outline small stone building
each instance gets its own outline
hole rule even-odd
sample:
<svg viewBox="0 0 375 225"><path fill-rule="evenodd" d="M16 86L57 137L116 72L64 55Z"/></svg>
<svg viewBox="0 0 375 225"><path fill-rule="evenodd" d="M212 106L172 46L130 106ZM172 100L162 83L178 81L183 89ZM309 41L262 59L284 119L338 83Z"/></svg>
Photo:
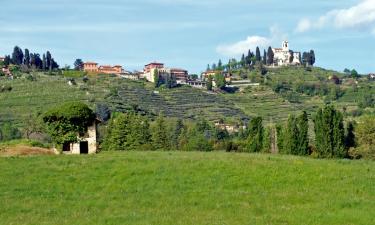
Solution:
<svg viewBox="0 0 375 225"><path fill-rule="evenodd" d="M87 132L82 136L78 136L78 140L80 140L76 143L70 143L68 142L63 144L63 154L93 154L97 153L97 126L100 122L99 120L95 120L92 125L87 128Z"/></svg>

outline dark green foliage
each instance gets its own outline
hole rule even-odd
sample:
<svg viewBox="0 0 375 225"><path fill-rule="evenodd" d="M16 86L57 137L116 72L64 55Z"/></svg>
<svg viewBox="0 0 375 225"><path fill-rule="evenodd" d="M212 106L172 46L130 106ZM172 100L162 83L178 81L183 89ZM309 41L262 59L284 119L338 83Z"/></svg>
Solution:
<svg viewBox="0 0 375 225"><path fill-rule="evenodd" d="M265 66L267 63L267 54L265 50L264 51L262 59L262 62Z"/></svg>
<svg viewBox="0 0 375 225"><path fill-rule="evenodd" d="M182 120L180 119L178 119L175 124L175 126L172 132L171 139L171 147L175 150L179 149L180 147L180 139L183 133L186 128Z"/></svg>
<svg viewBox="0 0 375 225"><path fill-rule="evenodd" d="M217 66L218 71L219 70L223 70L223 65L221 60L220 58Z"/></svg>
<svg viewBox="0 0 375 225"><path fill-rule="evenodd" d="M28 67L30 66L30 54L28 49L25 49L24 64L25 65Z"/></svg>
<svg viewBox="0 0 375 225"><path fill-rule="evenodd" d="M147 117L143 117L134 113L130 113L128 114L119 114L111 119L108 127L108 131L103 143L102 146L104 150L151 150L151 146L150 139L151 141L150 126Z"/></svg>
<svg viewBox="0 0 375 225"><path fill-rule="evenodd" d="M163 116L159 115L160 116L156 119L155 124L153 128L152 137L153 145L156 150L168 150L170 149L167 132L167 128L165 120Z"/></svg>
<svg viewBox="0 0 375 225"><path fill-rule="evenodd" d="M314 119L315 140L316 146L316 156L322 158L328 158L337 157L342 158L347 156L347 151L344 144L345 139L344 134L345 132L343 122L343 115L332 106L327 104L323 109L319 109Z"/></svg>
<svg viewBox="0 0 375 225"><path fill-rule="evenodd" d="M212 91L213 87L213 81L211 76L209 76L207 82L206 86L208 91Z"/></svg>
<svg viewBox="0 0 375 225"><path fill-rule="evenodd" d="M77 70L81 70L79 71L83 70L83 63L82 59L76 59L74 63L74 69Z"/></svg>
<svg viewBox="0 0 375 225"><path fill-rule="evenodd" d="M261 117L256 117L252 119L251 120L248 127L248 136L247 140L248 144L247 150L250 152L258 152L262 151L263 147L263 134L264 130Z"/></svg>
<svg viewBox="0 0 375 225"><path fill-rule="evenodd" d="M375 100L374 96L369 89L368 91L362 94L358 103L358 106L361 108L374 107L375 105Z"/></svg>
<svg viewBox="0 0 375 225"><path fill-rule="evenodd" d="M269 47L267 53L267 65L272 65L274 61L274 55L273 51L271 47Z"/></svg>
<svg viewBox="0 0 375 225"><path fill-rule="evenodd" d="M86 105L82 103L78 102L70 102L54 108L46 112L43 116L43 121L46 123L48 132L56 144L62 144L65 142L77 142L77 134L84 134L89 126L91 126L95 119L95 115L91 109Z"/></svg>
<svg viewBox="0 0 375 225"><path fill-rule="evenodd" d="M184 144L185 145L181 146L182 150L189 151L212 151L213 149L213 145L211 141L214 137L214 132L212 128L208 122L204 119L199 119L196 124L191 127L186 133L184 139Z"/></svg>
<svg viewBox="0 0 375 225"><path fill-rule="evenodd" d="M20 65L23 64L23 60L24 56L23 52L21 48L17 46L15 46L12 54L12 63L16 65Z"/></svg>
<svg viewBox="0 0 375 225"><path fill-rule="evenodd" d="M111 112L107 104L103 103L98 103L97 105L96 103L96 108L95 112L98 117L100 120L104 121L104 122L109 120L111 115Z"/></svg>
<svg viewBox="0 0 375 225"><path fill-rule="evenodd" d="M360 77L359 76L358 72L354 69L350 72L352 78L356 79L356 78Z"/></svg>
<svg viewBox="0 0 375 225"><path fill-rule="evenodd" d="M10 55L6 55L4 60L4 64L5 66L9 66L11 63L11 59Z"/></svg>
<svg viewBox="0 0 375 225"><path fill-rule="evenodd" d="M153 72L154 82L156 88L160 86L160 77L157 69L156 68Z"/></svg>
<svg viewBox="0 0 375 225"><path fill-rule="evenodd" d="M18 128L14 127L12 123L8 122L7 122L0 126L0 141L7 141L21 138L21 133Z"/></svg>
<svg viewBox="0 0 375 225"><path fill-rule="evenodd" d="M308 120L308 116L306 112L305 111L297 118L298 132L298 137L297 148L295 152L298 155L308 155L309 153L309 142L308 131L309 127Z"/></svg>
<svg viewBox="0 0 375 225"><path fill-rule="evenodd" d="M259 47L256 47L256 55L255 55L257 63L258 62L260 62L262 58L261 59L261 55Z"/></svg>
<svg viewBox="0 0 375 225"><path fill-rule="evenodd" d="M216 73L215 75L215 79L216 87L220 89L223 89L226 85L226 83L224 75L221 73Z"/></svg>
<svg viewBox="0 0 375 225"><path fill-rule="evenodd" d="M304 112L299 116L297 117L293 115L290 115L287 122L285 126L281 125L277 126L278 140L278 145L280 153L286 154L301 155L308 155L309 153L308 127L308 117L306 112Z"/></svg>
<svg viewBox="0 0 375 225"><path fill-rule="evenodd" d="M353 121L349 121L347 124L346 132L345 137L345 147L348 149L354 147L356 147L356 139L354 131L354 123Z"/></svg>

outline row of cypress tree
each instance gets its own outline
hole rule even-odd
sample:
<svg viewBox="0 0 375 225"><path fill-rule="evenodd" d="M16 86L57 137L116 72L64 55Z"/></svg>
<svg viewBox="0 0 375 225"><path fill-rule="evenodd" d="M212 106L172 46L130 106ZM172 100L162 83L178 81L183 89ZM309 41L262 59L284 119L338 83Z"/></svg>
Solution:
<svg viewBox="0 0 375 225"><path fill-rule="evenodd" d="M212 126L205 120L199 120L188 125L179 119L171 124L165 117L159 116L153 123L147 117L138 115L134 113L122 114L113 117L109 122L107 134L102 145L103 149L112 150L164 150L209 151L213 150L218 143L226 143L223 147L229 151L262 152L278 152L282 154L301 155L300 156L313 154L317 157L322 158L331 158L335 157L342 158L348 156L348 149L354 145L354 139L353 126L347 125L349 131L345 132L342 112L337 111L332 105L328 105L318 111L313 117L314 129L314 135L309 133L309 123L308 114L304 112L297 116L291 114L286 122L272 127L264 127L263 122L261 117L255 117L249 123L246 129L240 131L240 133L235 135L229 135L227 131L221 130ZM314 141L308 137L315 137Z"/></svg>

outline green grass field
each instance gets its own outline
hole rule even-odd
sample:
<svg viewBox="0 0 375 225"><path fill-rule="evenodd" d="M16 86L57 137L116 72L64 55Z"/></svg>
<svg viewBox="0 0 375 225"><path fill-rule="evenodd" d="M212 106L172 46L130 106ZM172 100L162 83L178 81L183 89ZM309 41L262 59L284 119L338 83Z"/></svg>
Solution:
<svg viewBox="0 0 375 225"><path fill-rule="evenodd" d="M174 224L323 224L338 225L361 224L365 225L374 224L375 192L375 161L319 160L287 156L244 154L185 152L105 152L97 155L87 156L53 156L0 158L0 224Z"/></svg>

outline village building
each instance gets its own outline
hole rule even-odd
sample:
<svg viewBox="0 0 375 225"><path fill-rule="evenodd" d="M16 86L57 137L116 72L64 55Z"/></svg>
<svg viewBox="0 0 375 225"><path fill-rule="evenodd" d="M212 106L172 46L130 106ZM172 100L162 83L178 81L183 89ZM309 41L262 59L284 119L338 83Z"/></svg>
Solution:
<svg viewBox="0 0 375 225"><path fill-rule="evenodd" d="M206 88L206 82L201 80L188 80L187 83L190 86L196 88L202 89Z"/></svg>
<svg viewBox="0 0 375 225"><path fill-rule="evenodd" d="M5 57L0 57L0 62L4 62L5 61Z"/></svg>
<svg viewBox="0 0 375 225"><path fill-rule="evenodd" d="M113 74L122 74L124 71L122 67L123 66L117 65L113 66L109 65L104 65L98 66L98 63L94 62L85 62L84 65L83 70L86 72L94 73Z"/></svg>
<svg viewBox="0 0 375 225"><path fill-rule="evenodd" d="M155 83L155 79L154 75L156 70L158 74L161 79L164 80L168 77L172 77L176 82L178 84L186 84L188 80L188 71L183 69L173 68L169 68L165 67L163 63L153 62L144 66L143 74L140 76L150 82Z"/></svg>
<svg viewBox="0 0 375 225"><path fill-rule="evenodd" d="M368 75L368 79L371 80L375 80L375 73L371 73Z"/></svg>
<svg viewBox="0 0 375 225"><path fill-rule="evenodd" d="M222 121L217 121L219 122L215 122L215 127L221 130L226 130L229 134L238 133L240 130L241 129L245 130L246 128L246 126L235 125L223 123Z"/></svg>
<svg viewBox="0 0 375 225"><path fill-rule="evenodd" d="M97 147L97 129L98 123L102 122L101 121L97 119L96 119L91 126L88 127L86 133L82 135L79 135L77 138L79 141L75 143L67 143L69 142L64 143L62 147L63 147L62 152L64 154L93 154L97 153L98 148Z"/></svg>
<svg viewBox="0 0 375 225"><path fill-rule="evenodd" d="M282 44L282 48L273 48L272 50L274 54L274 66L278 66L295 65L300 65L301 63L301 53L299 52L295 52L289 49L289 45L288 41L284 41Z"/></svg>

